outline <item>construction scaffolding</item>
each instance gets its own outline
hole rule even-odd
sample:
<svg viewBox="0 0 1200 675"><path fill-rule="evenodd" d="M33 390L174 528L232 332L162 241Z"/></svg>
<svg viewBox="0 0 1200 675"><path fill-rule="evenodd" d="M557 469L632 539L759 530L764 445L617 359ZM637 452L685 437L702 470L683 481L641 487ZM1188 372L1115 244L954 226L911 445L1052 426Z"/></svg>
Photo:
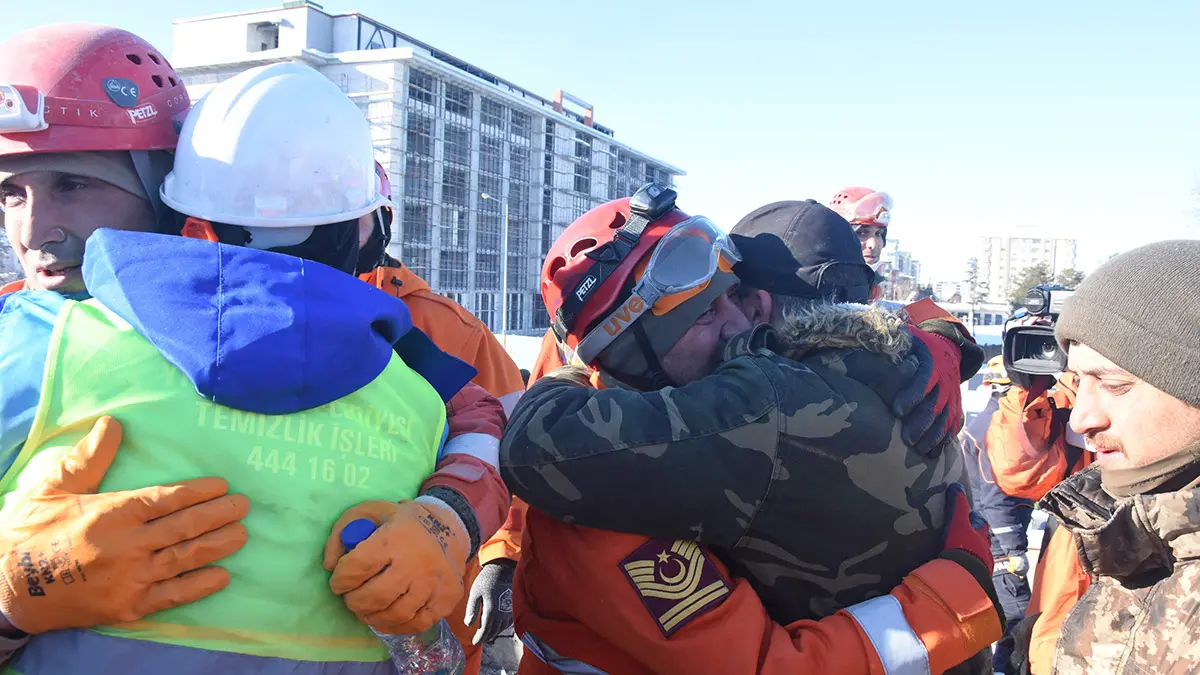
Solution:
<svg viewBox="0 0 1200 675"><path fill-rule="evenodd" d="M2 218L0 218L0 285L6 284L15 281L24 277L23 271L14 251L4 232Z"/></svg>
<svg viewBox="0 0 1200 675"><path fill-rule="evenodd" d="M484 83L395 60L322 69L360 106L372 126L378 157L391 177L398 210L390 251L439 292L462 304L498 333L503 326L501 308L507 306L507 331L517 334L540 334L549 324L538 286L542 261L552 242L570 222L595 205L632 193L647 181L672 182L673 174L665 168L642 160L608 140L603 131L581 130L556 111L533 112L511 104ZM506 285L507 304L499 297ZM507 268L507 285L500 276ZM507 249L507 265L500 259Z"/></svg>

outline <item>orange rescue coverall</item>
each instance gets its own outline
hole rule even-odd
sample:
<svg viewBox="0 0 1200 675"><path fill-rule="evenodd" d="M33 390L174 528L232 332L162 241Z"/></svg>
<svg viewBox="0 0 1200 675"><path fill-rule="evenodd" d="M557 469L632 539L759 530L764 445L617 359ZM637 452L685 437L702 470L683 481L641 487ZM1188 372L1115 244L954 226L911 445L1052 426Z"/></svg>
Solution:
<svg viewBox="0 0 1200 675"><path fill-rule="evenodd" d="M1066 440L1066 421L1075 399L1077 384L1074 375L1063 375L1054 390L1030 397L1026 390L1013 386L1003 398L987 432L987 449L997 485L1006 493L1014 496L1038 500L1061 481L1085 468L1094 460L1090 452L1071 450ZM1041 615L1034 624L1029 649L1030 671L1039 675L1052 672L1056 646L1063 622L1071 610L1089 587L1090 581L1079 560L1073 539L1065 531L1044 541L1036 572L1027 616Z"/></svg>
<svg viewBox="0 0 1200 675"><path fill-rule="evenodd" d="M772 620L747 581L730 577L728 567L701 547L705 564L725 580L730 591L720 603L705 610L667 639L622 571L622 563L636 550L658 541L641 536L562 524L534 509L528 509L522 555L514 582L514 616L518 634L527 645L519 675L559 675L561 671L534 655L580 661L612 675L643 675L668 673L789 674L801 673L884 674L884 662L859 622L845 610L819 621L800 621L783 628ZM961 662L998 638L1002 629L990 598L969 571L950 561L938 559L922 566L891 592L903 611L903 616L928 653L930 672L939 673ZM545 334L529 383L565 364L552 332ZM539 556L538 542L545 542L546 550Z"/></svg>
<svg viewBox="0 0 1200 675"><path fill-rule="evenodd" d="M451 299L432 292L428 284L401 262L389 259L389 263L361 276L362 280L402 300L408 305L414 326L426 333L439 348L475 367L479 374L472 380L501 402L506 414L510 413L525 387L518 368L487 327L476 317ZM483 647L471 644L476 630L463 622L470 590L483 565L500 558L516 561L519 557L524 513L515 501L505 522L492 538L481 545L478 558L469 562L465 575L463 599L447 619L467 656L465 675L477 675L481 666Z"/></svg>

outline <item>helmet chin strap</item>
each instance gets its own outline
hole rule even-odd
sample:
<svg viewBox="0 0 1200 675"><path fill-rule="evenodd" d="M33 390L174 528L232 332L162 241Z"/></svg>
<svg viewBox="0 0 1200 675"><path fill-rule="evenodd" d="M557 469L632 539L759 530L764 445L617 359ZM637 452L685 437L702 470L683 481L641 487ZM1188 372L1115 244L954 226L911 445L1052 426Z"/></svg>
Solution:
<svg viewBox="0 0 1200 675"><path fill-rule="evenodd" d="M138 173L138 180L142 181L142 188L146 194L146 201L150 202L150 208L154 210L155 221L160 228L167 227L173 220L167 205L162 203L162 198L158 193L158 187L162 187L162 180L166 173L160 174L155 171L154 162L150 158L150 150L130 150L130 158L133 162L133 171Z"/></svg>
<svg viewBox="0 0 1200 675"><path fill-rule="evenodd" d="M391 217L384 208L378 208L372 215L374 225L371 235L360 249L359 256L356 266L355 275L367 274L382 265L386 256L386 250L391 237L390 221Z"/></svg>
<svg viewBox="0 0 1200 675"><path fill-rule="evenodd" d="M626 331L627 339L623 334L620 349L624 357L617 354L608 354L611 358L601 358L597 366L601 372L617 380L624 386L643 391L653 391L667 387L677 385L665 371L658 355L655 351L643 321L636 321ZM635 350L640 357L641 363L630 354L628 350ZM628 370L624 367L634 363L634 370Z"/></svg>
<svg viewBox="0 0 1200 675"><path fill-rule="evenodd" d="M658 355L655 351L642 321L636 321L631 327L636 342L640 349L647 364L646 378L649 382L651 391L677 385L672 378L667 374Z"/></svg>

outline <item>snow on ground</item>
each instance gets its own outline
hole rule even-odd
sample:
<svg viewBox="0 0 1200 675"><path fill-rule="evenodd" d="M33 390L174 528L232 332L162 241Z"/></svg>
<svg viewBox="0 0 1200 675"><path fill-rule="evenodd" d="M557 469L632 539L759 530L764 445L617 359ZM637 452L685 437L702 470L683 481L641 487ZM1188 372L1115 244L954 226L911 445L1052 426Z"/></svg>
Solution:
<svg viewBox="0 0 1200 675"><path fill-rule="evenodd" d="M531 370L540 348L542 336L520 336L511 334L506 336L495 335L496 339L504 346L509 355L516 363L519 368Z"/></svg>

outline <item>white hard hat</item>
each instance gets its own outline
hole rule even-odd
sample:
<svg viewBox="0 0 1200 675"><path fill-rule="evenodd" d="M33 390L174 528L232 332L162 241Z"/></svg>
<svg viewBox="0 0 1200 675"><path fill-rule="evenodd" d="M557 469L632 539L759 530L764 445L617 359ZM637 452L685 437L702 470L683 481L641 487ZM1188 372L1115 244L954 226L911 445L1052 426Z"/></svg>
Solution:
<svg viewBox="0 0 1200 675"><path fill-rule="evenodd" d="M359 108L324 75L299 63L280 63L251 69L217 85L191 110L182 128L172 172L166 178L161 189L162 200L177 212L212 222L256 228L296 228L350 221L391 202L378 191L373 146L369 125Z"/></svg>

